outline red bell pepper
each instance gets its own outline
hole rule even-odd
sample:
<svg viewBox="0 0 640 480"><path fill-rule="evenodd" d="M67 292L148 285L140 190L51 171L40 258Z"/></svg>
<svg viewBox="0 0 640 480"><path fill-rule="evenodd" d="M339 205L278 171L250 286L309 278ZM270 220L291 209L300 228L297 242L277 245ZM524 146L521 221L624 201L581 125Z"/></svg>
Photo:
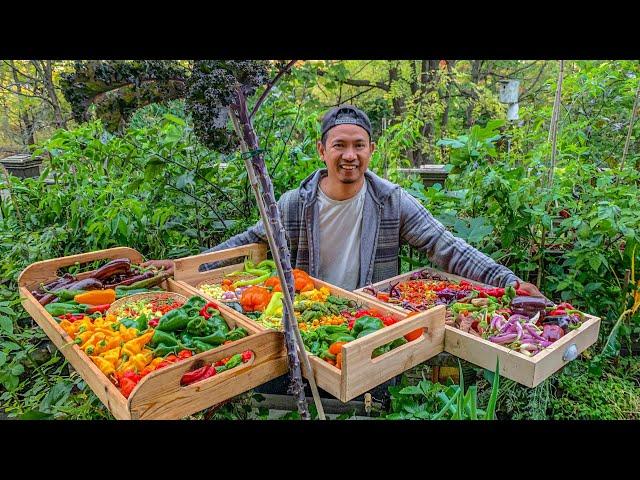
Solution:
<svg viewBox="0 0 640 480"><path fill-rule="evenodd" d="M155 319L149 320L148 325L153 328L157 327L158 323L159 323L159 319L157 318L153 318Z"/></svg>
<svg viewBox="0 0 640 480"><path fill-rule="evenodd" d="M249 361L253 355L253 353L249 350L242 352L242 359L243 363L245 363Z"/></svg>

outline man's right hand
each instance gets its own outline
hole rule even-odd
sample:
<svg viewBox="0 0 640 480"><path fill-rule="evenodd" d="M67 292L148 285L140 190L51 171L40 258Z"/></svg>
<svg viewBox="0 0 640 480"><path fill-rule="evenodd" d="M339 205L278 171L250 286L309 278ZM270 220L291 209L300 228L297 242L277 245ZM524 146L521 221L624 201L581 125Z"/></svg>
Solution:
<svg viewBox="0 0 640 480"><path fill-rule="evenodd" d="M175 274L174 273L175 264L173 260L150 260L141 264L142 267L152 267L164 270L171 275Z"/></svg>

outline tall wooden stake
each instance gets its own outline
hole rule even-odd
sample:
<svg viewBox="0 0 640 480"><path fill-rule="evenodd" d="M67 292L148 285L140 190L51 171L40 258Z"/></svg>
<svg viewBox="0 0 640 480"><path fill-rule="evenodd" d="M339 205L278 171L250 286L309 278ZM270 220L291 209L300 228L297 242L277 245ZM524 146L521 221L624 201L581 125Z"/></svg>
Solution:
<svg viewBox="0 0 640 480"><path fill-rule="evenodd" d="M238 135L251 185L254 191L273 257L281 284L287 287L282 289L284 304L283 313L283 326L292 377L292 390L297 399L298 410L305 419L309 418L300 371L301 364L309 381L319 418L325 420L325 415L311 366L294 316L293 301L295 292L288 245L273 191L273 187L267 172L262 154L258 153L258 140L251 123L243 92L236 88L238 104L230 106L230 114L236 131ZM262 194L258 191L258 182L260 182Z"/></svg>

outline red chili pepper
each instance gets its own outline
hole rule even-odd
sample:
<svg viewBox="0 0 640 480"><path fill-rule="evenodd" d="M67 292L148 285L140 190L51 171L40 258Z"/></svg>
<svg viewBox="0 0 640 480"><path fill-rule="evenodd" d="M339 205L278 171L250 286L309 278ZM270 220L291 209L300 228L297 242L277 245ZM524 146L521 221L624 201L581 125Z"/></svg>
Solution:
<svg viewBox="0 0 640 480"><path fill-rule="evenodd" d="M574 308L570 303L564 302L557 305L557 308L563 308L569 310L575 310L575 306Z"/></svg>
<svg viewBox="0 0 640 480"><path fill-rule="evenodd" d="M549 312L547 315L553 316L558 315L566 315L565 309L559 308Z"/></svg>
<svg viewBox="0 0 640 480"><path fill-rule="evenodd" d="M199 314L206 319L209 319L212 315L217 313L219 311L219 307L214 303L213 302L209 302L200 310ZM210 307L216 311L210 312L209 311Z"/></svg>
<svg viewBox="0 0 640 480"><path fill-rule="evenodd" d="M184 386L196 382L202 378L209 368L210 367L206 365L202 367L184 374L181 379L180 384Z"/></svg>
<svg viewBox="0 0 640 480"><path fill-rule="evenodd" d="M241 353L243 363L248 362L251 358L253 354L252 353L250 350L248 350Z"/></svg>
<svg viewBox="0 0 640 480"><path fill-rule="evenodd" d="M87 314L100 313L104 313L108 310L111 305L112 304L104 304L100 305L96 305L89 307L86 311Z"/></svg>
<svg viewBox="0 0 640 480"><path fill-rule="evenodd" d="M519 296L528 296L530 295L528 291L521 289L516 289L516 294Z"/></svg>
<svg viewBox="0 0 640 480"><path fill-rule="evenodd" d="M384 325L387 326L393 325L393 324L398 322L398 320L390 316L385 316L381 318L381 319Z"/></svg>
<svg viewBox="0 0 640 480"><path fill-rule="evenodd" d="M149 326L153 328L157 327L158 323L159 323L159 319L156 318L151 320L148 323Z"/></svg>

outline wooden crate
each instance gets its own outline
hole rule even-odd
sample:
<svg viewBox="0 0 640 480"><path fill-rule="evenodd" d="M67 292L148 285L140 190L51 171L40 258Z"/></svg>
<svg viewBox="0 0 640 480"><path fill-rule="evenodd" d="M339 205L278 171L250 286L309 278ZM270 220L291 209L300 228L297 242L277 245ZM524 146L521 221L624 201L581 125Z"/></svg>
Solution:
<svg viewBox="0 0 640 480"><path fill-rule="evenodd" d="M22 272L18 280L21 299L24 307L112 414L118 419L179 419L228 399L287 372L287 361L281 333L272 331L266 332L241 318L228 316L225 312L220 312L230 327L242 326L249 332L248 336L240 340L199 354L151 373L141 380L127 399L119 391L80 348L30 292L41 282L46 282L56 277L58 269L70 265L104 259L129 258L134 264L143 261L142 255L133 249L121 247L33 263ZM210 378L187 386L180 386L180 378L199 360L210 363L246 350L252 350L255 356L248 362ZM165 290L182 294L189 297L195 294L170 278L162 286ZM89 273L76 275L80 278L87 277Z"/></svg>
<svg viewBox="0 0 640 480"><path fill-rule="evenodd" d="M601 318L585 314L585 320L580 327L570 332L533 357L529 357L519 352L462 331L453 326L445 325L445 342L444 351L491 371L495 371L496 359L500 359L500 375L532 388L536 386L551 375L562 368L580 353L597 341ZM387 291L392 284L410 279L413 273L423 270L438 274L445 278L456 281L465 280L475 285L488 286L468 279L429 268L417 270L382 281L371 286L375 289L381 291ZM377 302L381 305L385 305L400 312L408 312L404 308L378 300L362 288L353 292L359 295L367 297Z"/></svg>
<svg viewBox="0 0 640 480"><path fill-rule="evenodd" d="M365 296L358 295L320 280L313 278L316 288L327 287L331 293L344 298L355 300L366 308L374 308L401 321L362 338L343 345L343 358L342 369L338 369L314 355L308 354L317 385L345 403L378 385L442 352L444 348L444 329L445 307L437 307L408 318L406 313L379 303ZM201 264L246 255L255 255L251 258L261 258L262 252L256 244L176 260L175 278L184 288L211 300L206 294L193 287L204 280L221 281L225 274L241 268L241 263L220 269L203 272L198 272L198 268ZM419 328L425 328L425 333L419 338L375 358L370 358L374 349L401 337ZM259 330L272 331L230 308L224 308L230 310L229 314L252 324ZM306 377L310 373L302 371Z"/></svg>

